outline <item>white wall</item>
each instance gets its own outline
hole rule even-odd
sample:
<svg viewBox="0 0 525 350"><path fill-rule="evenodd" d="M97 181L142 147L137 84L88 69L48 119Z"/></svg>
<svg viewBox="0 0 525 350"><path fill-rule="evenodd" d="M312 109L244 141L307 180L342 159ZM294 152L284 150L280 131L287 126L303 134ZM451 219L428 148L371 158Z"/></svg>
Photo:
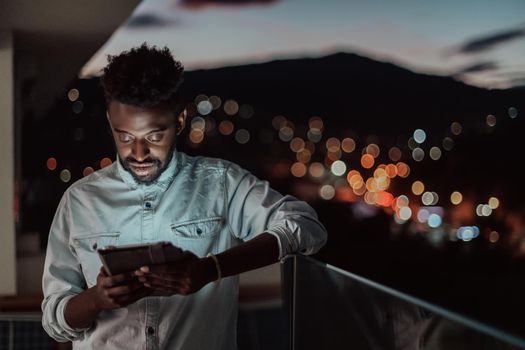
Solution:
<svg viewBox="0 0 525 350"><path fill-rule="evenodd" d="M14 102L13 89L13 41L11 31L0 29L0 278L2 282L0 284L0 295L10 295L16 293L16 272L14 205L14 110L13 104Z"/></svg>

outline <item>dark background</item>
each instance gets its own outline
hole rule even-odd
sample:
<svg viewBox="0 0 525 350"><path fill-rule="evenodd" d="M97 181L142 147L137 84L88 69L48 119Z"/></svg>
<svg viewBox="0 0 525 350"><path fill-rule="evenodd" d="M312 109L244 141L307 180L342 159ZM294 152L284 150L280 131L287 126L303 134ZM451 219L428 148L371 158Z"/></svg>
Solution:
<svg viewBox="0 0 525 350"><path fill-rule="evenodd" d="M329 232L329 241L316 258L519 334L525 335L524 302L524 260L509 240L508 215L524 219L522 158L525 102L523 88L488 90L465 85L451 78L417 74L396 66L345 52L320 58L277 61L262 64L187 72L183 88L188 101L188 127L178 143L178 149L189 153L223 158L236 162L272 184L274 188L309 200ZM490 218L478 218L465 224L478 226L483 234L469 242L445 239L432 240L427 232L419 232L408 223L396 225L390 212L374 207L370 208L370 215L360 215L363 201L351 202L307 198L302 189L319 187L323 183L336 183L333 176L318 180L308 177L296 178L287 172L275 170L289 167L296 159L287 142L279 140L278 133L272 126L272 117L281 114L295 125L295 136L306 138L309 118L320 115L324 122L323 138L310 160L323 162L326 149L321 146L328 137L353 137L358 145L354 153L342 155L349 169L358 168L362 148L375 139L382 149L378 161L388 163L387 149L398 145L403 151L403 161L411 166L411 175L405 179L396 179L390 190L394 193L408 193L413 180L424 180L426 186L441 194L440 206L449 211L448 195L457 188L479 204L496 194L502 204ZM102 157L115 158L115 152L105 117L105 107L98 79L73 80L42 118L36 118L29 112L23 113L24 132L22 136L22 174L18 232L39 231L43 250L54 211L64 190L82 175L83 170L87 165L99 170ZM228 116L219 108L207 116L215 121L232 120L236 129L243 128L251 132L248 144L237 144L233 135L223 136L214 129L207 132L203 143L192 144L188 139L191 120L197 113L193 99L200 94L220 96L223 103L229 99L252 106L253 117ZM416 162L409 157L407 141L417 127L427 131L428 144L440 146L444 137L454 138L454 149L449 152L444 150L441 160ZM458 136L451 134L450 124L455 121L462 124L463 132ZM71 88L79 89L80 96L76 103L71 101L66 96ZM59 174L62 169L67 169L73 174L70 182L61 182ZM57 158L58 168L51 171L45 166L49 157ZM24 81L23 96L30 96L34 81ZM497 117L497 125L488 128L484 118L490 114ZM487 239L492 230L498 230L501 239L494 243ZM516 118L508 117L511 106L519 112ZM259 139L261 133L272 135L270 141Z"/></svg>

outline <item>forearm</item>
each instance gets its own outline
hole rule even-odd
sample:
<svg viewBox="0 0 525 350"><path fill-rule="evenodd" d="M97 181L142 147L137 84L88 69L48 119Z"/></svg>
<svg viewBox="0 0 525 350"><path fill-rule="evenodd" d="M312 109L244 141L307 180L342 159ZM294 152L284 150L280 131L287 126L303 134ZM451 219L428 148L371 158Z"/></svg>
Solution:
<svg viewBox="0 0 525 350"><path fill-rule="evenodd" d="M90 326L99 314L101 310L97 305L94 295L94 286L70 299L67 304L64 311L64 317L69 326L73 328L85 328Z"/></svg>
<svg viewBox="0 0 525 350"><path fill-rule="evenodd" d="M255 269L274 263L278 261L279 253L279 245L276 237L268 233L263 233L252 239L221 253L216 255L220 266L222 277L225 277L239 274L251 270Z"/></svg>

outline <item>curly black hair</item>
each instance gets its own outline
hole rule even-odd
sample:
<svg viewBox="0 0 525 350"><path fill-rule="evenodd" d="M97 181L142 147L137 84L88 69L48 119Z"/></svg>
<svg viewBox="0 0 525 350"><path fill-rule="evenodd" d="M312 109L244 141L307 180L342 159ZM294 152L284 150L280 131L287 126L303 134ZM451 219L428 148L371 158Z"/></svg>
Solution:
<svg viewBox="0 0 525 350"><path fill-rule="evenodd" d="M150 47L146 42L142 45L123 52L115 56L108 55L108 64L103 70L101 81L107 103L114 101L135 106L147 108L160 106L172 109L176 117L183 109L184 104L179 90L183 77L184 68L180 62L174 59L170 51L167 47L159 49L155 46Z"/></svg>

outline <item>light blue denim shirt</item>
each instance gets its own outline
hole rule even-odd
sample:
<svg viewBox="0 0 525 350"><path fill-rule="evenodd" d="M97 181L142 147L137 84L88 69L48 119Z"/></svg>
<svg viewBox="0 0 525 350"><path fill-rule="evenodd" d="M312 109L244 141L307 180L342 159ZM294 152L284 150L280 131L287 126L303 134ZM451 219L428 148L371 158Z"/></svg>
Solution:
<svg viewBox="0 0 525 350"><path fill-rule="evenodd" d="M321 248L326 239L326 231L309 205L290 196L283 196L271 189L266 181L261 181L235 164L223 160L200 157L191 157L176 151L168 167L154 183L148 185L137 183L118 161L74 183L64 194L55 215L49 236L43 280L44 300L42 304L44 329L54 338L60 341L73 340L75 349L236 349L236 328L238 297L238 276L233 276L209 284L191 296L150 297L144 298L126 307L102 312L91 327L86 329L74 329L67 324L64 317L65 306L69 299L95 284L101 264L96 251L101 246L168 241L201 257L209 253L219 253L267 231L278 239L280 257L296 252L311 254Z"/></svg>

